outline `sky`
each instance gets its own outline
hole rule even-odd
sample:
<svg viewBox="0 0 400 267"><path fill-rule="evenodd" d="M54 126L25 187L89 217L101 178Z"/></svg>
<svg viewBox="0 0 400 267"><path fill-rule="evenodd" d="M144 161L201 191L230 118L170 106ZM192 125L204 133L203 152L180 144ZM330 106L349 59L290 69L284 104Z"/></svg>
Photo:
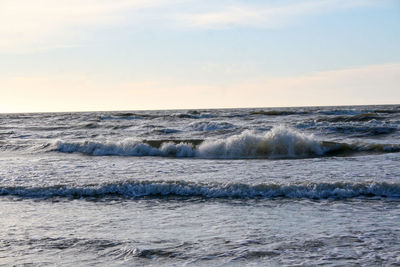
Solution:
<svg viewBox="0 0 400 267"><path fill-rule="evenodd" d="M306 106L384 104L400 104L400 0L244 0L73 0L0 0L0 113L121 110L175 109Z"/></svg>

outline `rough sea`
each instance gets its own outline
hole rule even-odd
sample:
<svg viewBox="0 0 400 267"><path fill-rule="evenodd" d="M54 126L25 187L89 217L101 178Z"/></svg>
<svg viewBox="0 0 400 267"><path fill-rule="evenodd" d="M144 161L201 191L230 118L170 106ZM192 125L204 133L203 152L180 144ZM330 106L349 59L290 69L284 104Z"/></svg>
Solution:
<svg viewBox="0 0 400 267"><path fill-rule="evenodd" d="M290 266L297 265L360 266L400 266L400 106L387 106L361 106L239 109L148 111L68 113L0 114L0 265L67 266L183 266Z"/></svg>

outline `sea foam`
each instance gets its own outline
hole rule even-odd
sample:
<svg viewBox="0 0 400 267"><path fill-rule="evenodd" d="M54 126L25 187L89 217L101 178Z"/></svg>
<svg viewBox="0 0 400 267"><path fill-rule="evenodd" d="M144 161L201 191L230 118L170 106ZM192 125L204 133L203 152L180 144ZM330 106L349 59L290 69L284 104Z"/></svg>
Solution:
<svg viewBox="0 0 400 267"><path fill-rule="evenodd" d="M66 153L82 153L87 155L100 156L108 156L112 155L121 156L150 156L173 157L192 157L212 159L290 159L329 156L342 156L351 155L355 153L381 153L400 152L400 145L368 143L355 143L351 144L343 143L321 141L317 139L312 135L303 133L291 128L283 126L278 126L263 134L259 134L252 131L245 131L240 134L221 139L191 140L136 140L128 139L120 141L92 141L88 140L79 142L75 142L57 141L49 146L51 150Z"/></svg>
<svg viewBox="0 0 400 267"><path fill-rule="evenodd" d="M278 184L257 184L253 185L249 184L235 183L220 184L216 183L199 183L183 181L127 181L125 182L100 184L77 187L65 186L39 187L0 187L0 195L7 195L31 198L49 198L53 197L86 198L120 197L137 198L150 196L153 197L171 197L175 196L182 197L226 198L252 199L253 198L293 198L316 199L325 199L329 198L338 199L360 197L381 197L400 198L400 184L394 183L378 183L374 182L356 183L345 182L329 183Z"/></svg>
<svg viewBox="0 0 400 267"><path fill-rule="evenodd" d="M315 139L312 135L307 135L290 128L282 126L278 126L273 128L264 135L256 134L250 131L245 131L238 135L231 136L226 139L214 140L207 140L198 146L198 154L200 157L211 158L293 158L298 158L322 155L323 153L320 142Z"/></svg>
<svg viewBox="0 0 400 267"><path fill-rule="evenodd" d="M123 156L158 156L194 157L196 153L192 144L186 143L180 143L166 142L162 143L160 147L154 147L149 144L135 140L127 139L119 142L112 142L108 141L104 142L89 141L79 142L69 142L57 141L55 145L56 146L55 150L61 152L68 153L72 153L76 152L96 156L106 156L110 155Z"/></svg>

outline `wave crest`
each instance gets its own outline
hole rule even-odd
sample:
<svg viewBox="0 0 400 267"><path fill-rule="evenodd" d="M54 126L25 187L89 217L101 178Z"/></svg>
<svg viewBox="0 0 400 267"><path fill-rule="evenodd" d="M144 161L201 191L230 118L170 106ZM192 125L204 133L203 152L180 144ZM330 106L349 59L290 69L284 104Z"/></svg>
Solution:
<svg viewBox="0 0 400 267"><path fill-rule="evenodd" d="M200 145L198 149L201 157L234 158L299 158L323 155L324 152L319 142L311 135L304 134L287 127L279 126L275 127L264 135L259 135L255 134L250 131L246 131L239 135L235 135L222 140L207 140Z"/></svg>
<svg viewBox="0 0 400 267"><path fill-rule="evenodd" d="M305 158L327 156L345 156L357 153L383 153L400 152L400 145L393 144L357 143L352 144L321 141L317 140L313 135L305 134L288 127L278 126L263 134L257 134L251 131L245 131L238 135L234 135L224 139L209 139L203 140L199 139L179 140L145 140L141 141L129 139L117 142L83 141L85 142L70 142L58 141L51 145L51 150L66 153L82 153L87 155L100 156L114 155L119 156L151 156L174 157L192 157L212 159L288 159Z"/></svg>
<svg viewBox="0 0 400 267"><path fill-rule="evenodd" d="M166 156L189 157L195 156L195 150L192 144L188 143L175 143L171 141L161 142L158 147L154 147L154 141L147 143L135 140L130 140L129 139L119 142L96 142L92 141L76 142L69 142L57 141L55 145L56 146L55 150L59 152L70 153L74 153L76 152L96 156L108 156L112 155L119 156Z"/></svg>
<svg viewBox="0 0 400 267"><path fill-rule="evenodd" d="M202 121L200 122L194 122L189 125L191 128L197 131L213 131L230 129L236 127L232 124L227 122L212 122Z"/></svg>
<svg viewBox="0 0 400 267"><path fill-rule="evenodd" d="M382 120L385 118L375 113L362 113L360 114L352 115L348 115L329 117L321 117L316 119L317 122L329 122L333 123L344 122L368 122L374 120Z"/></svg>
<svg viewBox="0 0 400 267"><path fill-rule="evenodd" d="M42 187L0 187L0 195L8 195L20 197L35 198L48 198L57 197L80 198L100 198L118 196L116 197L138 198L151 196L152 197L171 197L175 196L182 197L226 198L252 199L253 198L293 198L316 199L324 199L331 198L336 199L360 197L383 197L400 198L400 184L396 183L378 183L374 182L360 183L314 183L292 184L261 184L255 185L236 183L221 184L213 183L208 184L180 181L131 181L129 182L103 184L95 186L72 187L64 186Z"/></svg>

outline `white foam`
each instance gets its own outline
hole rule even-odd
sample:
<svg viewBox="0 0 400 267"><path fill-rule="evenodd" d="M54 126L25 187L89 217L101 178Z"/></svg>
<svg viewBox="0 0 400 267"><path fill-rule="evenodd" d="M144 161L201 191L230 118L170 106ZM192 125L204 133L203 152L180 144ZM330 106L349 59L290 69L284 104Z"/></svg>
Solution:
<svg viewBox="0 0 400 267"><path fill-rule="evenodd" d="M120 142L95 142L91 141L79 142L67 142L57 141L55 150L61 152L70 153L77 152L90 155L97 156L117 155L118 156L148 156L193 157L195 154L195 150L191 144L183 143L176 144L172 142L163 143L159 149L142 142L128 139Z"/></svg>
<svg viewBox="0 0 400 267"><path fill-rule="evenodd" d="M124 197L169 196L199 197L212 198L291 198L320 199L332 198L337 199L359 197L381 197L400 198L400 185L396 183L321 183L287 184L261 184L255 185L235 183L223 184L212 183L207 184L179 181L130 181L122 183L101 184L96 186L70 187L63 186L53 187L37 187L33 188L25 187L0 187L0 195L10 195L22 197L38 198L61 197L77 197L81 198L90 197L96 197L119 196Z"/></svg>
<svg viewBox="0 0 400 267"><path fill-rule="evenodd" d="M320 142L315 139L312 135L307 135L290 128L283 126L277 126L270 131L263 135L256 134L250 131L245 131L239 135L235 135L221 140L207 140L199 146L198 150L201 157L212 158L216 157L221 158L293 158L314 156L323 154Z"/></svg>
<svg viewBox="0 0 400 267"><path fill-rule="evenodd" d="M189 125L191 128L197 131L213 131L220 130L229 129L234 127L235 126L227 122L216 122L202 121L200 122L194 122Z"/></svg>
<svg viewBox="0 0 400 267"><path fill-rule="evenodd" d="M194 149L193 145L186 143L182 143L176 144L172 142L166 142L168 143L163 143L160 148L160 155L165 156L187 157L194 157L196 154L196 150Z"/></svg>
<svg viewBox="0 0 400 267"><path fill-rule="evenodd" d="M309 135L288 127L282 126L278 126L273 128L265 134L260 134L250 131L245 131L240 134L231 136L224 139L207 139L197 146L189 140L178 143L174 140L169 141L167 140L158 147L152 147L149 143L128 139L116 142L110 141L96 141L70 142L58 141L51 146L53 150L66 153L72 153L76 152L96 156L116 155L121 156L151 156L174 157L192 157L214 159L256 159L260 158L269 159L318 157L328 155L348 155L354 153L391 153L400 151L400 145L382 144L357 143L351 144L319 141L313 135Z"/></svg>
<svg viewBox="0 0 400 267"><path fill-rule="evenodd" d="M220 158L293 158L314 156L323 154L320 143L313 138L313 136L304 134L290 128L282 126L278 126L263 135L248 131L224 139L206 140L196 148L193 144L187 143L165 142L158 148L152 147L145 143L135 140L125 140L118 142L96 142L92 141L78 142L69 142L57 141L55 151L70 153L77 152L97 156L111 155L130 156L158 156L181 157Z"/></svg>

